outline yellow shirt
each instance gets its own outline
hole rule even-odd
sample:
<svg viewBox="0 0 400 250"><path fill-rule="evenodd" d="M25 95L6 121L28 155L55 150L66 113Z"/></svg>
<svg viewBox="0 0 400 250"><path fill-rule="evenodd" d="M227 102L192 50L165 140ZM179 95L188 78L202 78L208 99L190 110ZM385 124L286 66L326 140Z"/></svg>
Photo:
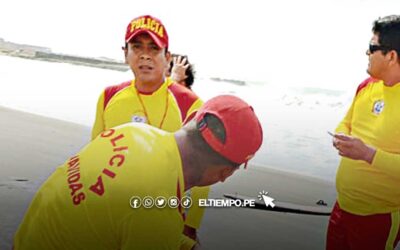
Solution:
<svg viewBox="0 0 400 250"><path fill-rule="evenodd" d="M159 128L166 131L174 132L180 129L184 124L192 119L197 111L203 103L192 91L181 85L172 82L168 77L165 82L154 92L149 94L139 93L135 87L135 81L125 82L121 84L107 88L100 96L97 106L96 120L92 132L92 139L105 130L129 122L143 122ZM193 206L187 211L186 216L185 224L193 228L199 228L204 214L204 208L198 207L197 199L207 199L210 187L195 187L190 190L190 195L193 200Z"/></svg>
<svg viewBox="0 0 400 250"><path fill-rule="evenodd" d="M131 208L130 203L131 197L136 196L142 199L147 195L154 198L162 196L167 199L174 196L180 198L184 189L184 183L180 156L174 135L144 124L131 123L104 132L81 151L56 170L41 187L35 196L15 236L14 243L15 249L150 249L179 249L183 227L183 216L180 208L171 208L167 206L163 208L143 208Z"/></svg>
<svg viewBox="0 0 400 250"><path fill-rule="evenodd" d="M360 85L352 104L347 114L336 130L337 134L341 132L361 139L363 142L378 149L371 165L363 161L358 161L347 158L342 158L337 174L336 181L338 196L338 201L341 208L354 214L362 215L366 215L391 212L400 209L400 83L390 87L384 85L383 81L376 80L369 78Z"/></svg>
<svg viewBox="0 0 400 250"><path fill-rule="evenodd" d="M109 87L100 95L97 106L96 120L92 132L92 139L105 130L125 123L134 122L141 122L146 123L166 131L174 132L180 129L184 123L193 118L193 116L203 103L192 91L178 84L171 82L170 78L168 78L154 93L141 93L136 90L135 85L135 81L127 82L114 86Z"/></svg>

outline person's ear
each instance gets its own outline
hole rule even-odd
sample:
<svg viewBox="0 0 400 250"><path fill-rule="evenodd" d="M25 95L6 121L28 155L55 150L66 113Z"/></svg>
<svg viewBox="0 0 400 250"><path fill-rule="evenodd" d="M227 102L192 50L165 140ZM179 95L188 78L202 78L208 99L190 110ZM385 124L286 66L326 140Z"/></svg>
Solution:
<svg viewBox="0 0 400 250"><path fill-rule="evenodd" d="M238 168L237 168L230 166L225 166L222 170L221 178L221 182L223 182L235 172Z"/></svg>
<svg viewBox="0 0 400 250"><path fill-rule="evenodd" d="M394 50L390 50L392 51L389 51L387 56L389 56L389 63L392 65L397 64L399 62L399 58L397 52Z"/></svg>
<svg viewBox="0 0 400 250"><path fill-rule="evenodd" d="M168 64L169 65L172 59L171 54L168 50L165 54L166 60L166 61Z"/></svg>
<svg viewBox="0 0 400 250"><path fill-rule="evenodd" d="M121 48L124 52L125 63L127 64L128 62L127 58L128 50L127 46L129 45L125 46L122 46Z"/></svg>
<svg viewBox="0 0 400 250"><path fill-rule="evenodd" d="M171 67L171 63L172 57L170 52L168 51L166 52L165 53L165 57L166 61L165 66L165 75L166 77L170 77L171 76L171 72L172 68Z"/></svg>
<svg viewBox="0 0 400 250"><path fill-rule="evenodd" d="M400 62L400 58L398 52L396 51L394 51L394 56L393 57L394 63L399 63Z"/></svg>

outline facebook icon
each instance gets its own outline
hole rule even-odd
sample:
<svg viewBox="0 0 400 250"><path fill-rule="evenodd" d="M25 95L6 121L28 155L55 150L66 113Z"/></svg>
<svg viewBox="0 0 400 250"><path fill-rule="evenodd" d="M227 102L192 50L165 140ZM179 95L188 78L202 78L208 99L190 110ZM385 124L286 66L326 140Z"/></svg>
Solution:
<svg viewBox="0 0 400 250"><path fill-rule="evenodd" d="M141 198L136 196L132 196L134 197L131 197L130 202L130 206L135 209L140 207L141 205Z"/></svg>

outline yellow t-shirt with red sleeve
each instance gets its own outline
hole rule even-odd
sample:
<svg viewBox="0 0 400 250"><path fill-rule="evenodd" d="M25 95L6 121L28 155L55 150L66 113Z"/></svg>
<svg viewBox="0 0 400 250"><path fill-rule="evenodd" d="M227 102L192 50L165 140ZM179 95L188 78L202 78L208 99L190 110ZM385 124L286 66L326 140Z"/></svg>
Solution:
<svg viewBox="0 0 400 250"><path fill-rule="evenodd" d="M135 80L106 88L100 96L97 106L96 120L92 132L92 139L105 130L129 122L138 122L147 123L166 131L173 132L179 130L182 126L193 118L198 109L202 106L203 102L192 91L181 85L173 82L168 77L163 84L155 92L148 94L138 92L135 87ZM204 208L199 207L197 200L201 198L207 199L210 187L195 187L190 190L190 195L193 201L193 206L187 210L185 224L193 228L199 229L204 213Z"/></svg>
<svg viewBox="0 0 400 250"><path fill-rule="evenodd" d="M134 122L139 122L146 123L166 131L174 132L180 129L185 123L193 118L196 111L200 108L203 103L192 91L181 85L172 82L168 77L165 82L153 93L140 93L135 87L135 80L127 82L114 86L108 87L100 96L97 105L96 117L92 132L92 139L105 130L125 123Z"/></svg>
<svg viewBox="0 0 400 250"><path fill-rule="evenodd" d="M372 165L360 160L354 160L342 157L336 178L339 205L344 210L357 215L366 215L392 212L400 209L400 83L390 87L384 85L383 81L369 78L358 87L356 95L350 108L345 117L336 129L336 133L342 133L359 138L365 143L372 146L377 149Z"/></svg>
<svg viewBox="0 0 400 250"><path fill-rule="evenodd" d="M138 208L133 208L130 201L133 196L139 197L143 201L144 197L149 196L155 199L160 196L167 198L174 197L181 198L184 190L184 184L180 154L173 134L155 128L145 124L131 123L105 131L77 154L56 170L41 187L35 196L14 238L15 250L26 249L176 249L180 247L184 222L182 208L161 207L144 208L143 204Z"/></svg>

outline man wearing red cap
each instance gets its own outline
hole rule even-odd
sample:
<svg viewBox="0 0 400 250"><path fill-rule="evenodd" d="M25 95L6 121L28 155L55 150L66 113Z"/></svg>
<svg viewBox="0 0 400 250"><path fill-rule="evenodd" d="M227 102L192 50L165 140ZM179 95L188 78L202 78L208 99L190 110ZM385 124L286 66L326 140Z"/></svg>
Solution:
<svg viewBox="0 0 400 250"><path fill-rule="evenodd" d="M14 238L14 249L185 249L182 245L182 232L184 224L182 207L184 202L168 207L159 207L165 202L159 202L162 196L165 201L174 198L180 200L185 191L197 186L207 186L226 179L236 171L240 165L248 162L259 149L263 139L261 126L252 108L242 100L233 96L219 96L207 102L197 113L195 118L175 133L166 132L146 124L134 123L125 124L105 131L82 150L57 169L42 186L35 196ZM156 208L147 202L155 198Z"/></svg>
<svg viewBox="0 0 400 250"><path fill-rule="evenodd" d="M143 16L134 19L130 22L126 30L124 51L126 63L129 65L136 79L124 83L106 88L102 93L98 101L96 117L92 132L92 140L103 131L114 126L130 122L143 122L167 131L172 132L177 131L183 124L192 119L196 111L202 105L202 101L191 91L178 84L173 83L171 79L165 76L169 65L171 55L168 49L168 35L166 29L159 19L151 16Z"/></svg>
<svg viewBox="0 0 400 250"><path fill-rule="evenodd" d="M145 123L169 132L177 131L184 124L191 120L203 102L191 91L179 84L174 82L165 75L168 69L171 55L168 49L168 33L160 20L154 17L146 15L134 19L128 24L125 37L125 45L124 50L126 62L134 73L135 79L124 83L106 88L99 97L95 122L92 131L92 139L96 138L101 132L115 126L130 122L136 122ZM194 206L187 211L185 233L193 239L196 239L196 229L199 228L205 209ZM193 199L207 198L209 191L208 187L190 189L190 194Z"/></svg>

